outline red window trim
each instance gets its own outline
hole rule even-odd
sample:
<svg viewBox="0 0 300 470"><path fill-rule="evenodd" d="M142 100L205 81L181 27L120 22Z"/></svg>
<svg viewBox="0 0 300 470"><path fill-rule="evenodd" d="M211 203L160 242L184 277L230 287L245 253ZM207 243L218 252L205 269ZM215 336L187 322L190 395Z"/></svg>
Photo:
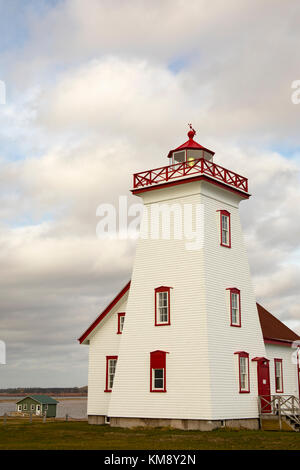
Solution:
<svg viewBox="0 0 300 470"><path fill-rule="evenodd" d="M108 366L109 360L113 359L118 360L118 356L106 356L106 384L104 392L108 392L108 393L112 392L112 389L109 389L108 386Z"/></svg>
<svg viewBox="0 0 300 470"><path fill-rule="evenodd" d="M279 358L274 358L274 364L275 382L275 389L276 393L284 393L283 376L283 360ZM279 390L277 389L276 374L276 364L277 362L281 364L281 390Z"/></svg>
<svg viewBox="0 0 300 470"><path fill-rule="evenodd" d="M155 326L166 326L171 324L170 317L170 289L172 289L172 287L165 286L161 286L154 289L155 303ZM157 302L157 293L159 293L160 292L167 292L168 294L168 322L166 323L159 323L158 321Z"/></svg>
<svg viewBox="0 0 300 470"><path fill-rule="evenodd" d="M230 299L230 326L235 327L240 327L242 326L241 319L241 298L240 291L239 289L234 287L235 288L226 288L228 289L225 289L229 291ZM239 310L239 323L237 324L233 324L232 319L232 293L234 293L238 294Z"/></svg>
<svg viewBox="0 0 300 470"><path fill-rule="evenodd" d="M216 212L220 212L220 246L226 247L227 248L231 248L231 213L226 210L219 210ZM229 241L228 245L224 244L222 240L222 215L228 216L228 235Z"/></svg>
<svg viewBox="0 0 300 470"><path fill-rule="evenodd" d="M117 334L122 334L122 332L120 328L120 319L121 317L125 317L126 312L125 314L125 312L121 312L119 313L118 314L118 329Z"/></svg>
<svg viewBox="0 0 300 470"><path fill-rule="evenodd" d="M159 350L154 351L150 352L150 392L153 393L165 393L167 392L166 385L166 354L168 354L168 352ZM164 373L163 375L164 377L164 388L162 389L154 389L153 384L153 369L163 369Z"/></svg>
<svg viewBox="0 0 300 470"><path fill-rule="evenodd" d="M249 355L247 352L243 351L238 351L233 354L239 355L238 356L239 374L239 393L250 393L250 368L249 359ZM248 390L242 390L241 387L241 378L240 361L240 357L244 357L247 358L248 368Z"/></svg>

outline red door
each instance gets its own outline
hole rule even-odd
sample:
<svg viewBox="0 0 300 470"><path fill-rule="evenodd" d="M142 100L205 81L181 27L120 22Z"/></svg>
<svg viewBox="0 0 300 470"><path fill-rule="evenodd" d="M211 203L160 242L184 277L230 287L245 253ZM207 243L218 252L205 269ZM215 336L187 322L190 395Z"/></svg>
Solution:
<svg viewBox="0 0 300 470"><path fill-rule="evenodd" d="M271 413L271 408L270 399L271 401L270 384L269 361L264 358L260 358L257 363L258 388L258 394L261 398L261 409L262 413Z"/></svg>

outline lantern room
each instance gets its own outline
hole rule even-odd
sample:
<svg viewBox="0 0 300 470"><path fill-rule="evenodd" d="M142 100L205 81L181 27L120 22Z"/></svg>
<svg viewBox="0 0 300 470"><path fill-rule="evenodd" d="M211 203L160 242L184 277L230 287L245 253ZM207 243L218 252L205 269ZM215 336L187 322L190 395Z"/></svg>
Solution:
<svg viewBox="0 0 300 470"><path fill-rule="evenodd" d="M189 140L180 146L173 150L170 150L168 157L170 160L170 165L178 164L186 162L191 164L195 160L203 158L212 162L213 160L214 152L202 146L195 141L194 142L194 137L196 133L191 124L189 124L190 129L188 133Z"/></svg>

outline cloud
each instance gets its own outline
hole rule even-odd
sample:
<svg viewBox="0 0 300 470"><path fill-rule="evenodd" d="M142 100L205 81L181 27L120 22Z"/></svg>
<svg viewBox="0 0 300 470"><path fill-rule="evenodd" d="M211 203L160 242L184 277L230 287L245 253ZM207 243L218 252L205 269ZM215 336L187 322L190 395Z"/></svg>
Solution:
<svg viewBox="0 0 300 470"><path fill-rule="evenodd" d="M296 22L299 6L294 4L288 10L278 2L245 1L241 7L235 2L180 1L152 2L91 1L71 0L44 4L37 12L33 4L24 12L24 33L12 45L5 44L6 50L0 61L8 87L8 104L0 109L0 191L2 203L0 210L0 258L3 275L0 280L1 337L8 345L8 365L2 368L2 386L35 385L85 385L87 378L87 348L79 347L75 340L129 278L136 246L133 242L96 239L96 209L101 202L118 204L118 196L128 194L132 184L132 173L166 164L168 151L186 140L186 122L192 122L197 131L197 141L216 151L216 162L248 177L252 197L241 205L241 214L257 299L300 333L299 254L300 223L296 214L300 201L299 178L299 138L298 127L300 107L290 103L291 82L299 77L295 54L300 34ZM44 372L45 367L51 369L51 379ZM286 149L293 153L293 158L286 158Z"/></svg>

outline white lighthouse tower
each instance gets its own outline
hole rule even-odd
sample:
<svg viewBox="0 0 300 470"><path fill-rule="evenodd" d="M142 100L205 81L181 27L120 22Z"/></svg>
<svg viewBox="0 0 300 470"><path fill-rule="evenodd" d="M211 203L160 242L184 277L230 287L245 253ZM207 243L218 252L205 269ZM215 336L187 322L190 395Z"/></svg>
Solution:
<svg viewBox="0 0 300 470"><path fill-rule="evenodd" d="M205 421L233 419L250 419L258 417L256 379L249 380L249 375L254 374L254 367L249 360L249 356L266 356L251 280L238 209L239 203L249 197L246 179L220 167L212 162L214 153L193 141L195 133L192 129L188 133L189 141L169 153L171 165L161 169L135 175L133 194L141 197L147 210L149 236L142 238L138 242L126 312L126 324L120 346L116 375L107 415L117 424L122 424L122 418L184 419ZM203 232L203 237L198 233L201 246L188 250L189 241L184 237L175 240L176 220L171 229L170 239L155 238L151 237L151 206L160 204L169 205L170 209L176 204L182 207L182 216L187 205L192 207L191 214L194 219L202 213L198 208L203 208L202 226L193 219L193 226ZM239 369L242 364L244 368L241 389ZM161 216L160 236L164 221ZM143 221L143 230L148 230Z"/></svg>
<svg viewBox="0 0 300 470"><path fill-rule="evenodd" d="M142 223L142 235L138 241L131 281L83 335L79 340L90 344L89 380L89 410L90 422L104 422L104 416L109 417L111 426L167 425L189 429L212 429L224 424L254 428L258 427L258 395L270 395L270 383L265 344L252 285L239 215L239 203L249 198L248 179L218 165L213 161L215 153L194 141L195 132L191 126L186 143L168 153L168 165L134 175L133 194L141 198L144 204L144 217Z"/></svg>

